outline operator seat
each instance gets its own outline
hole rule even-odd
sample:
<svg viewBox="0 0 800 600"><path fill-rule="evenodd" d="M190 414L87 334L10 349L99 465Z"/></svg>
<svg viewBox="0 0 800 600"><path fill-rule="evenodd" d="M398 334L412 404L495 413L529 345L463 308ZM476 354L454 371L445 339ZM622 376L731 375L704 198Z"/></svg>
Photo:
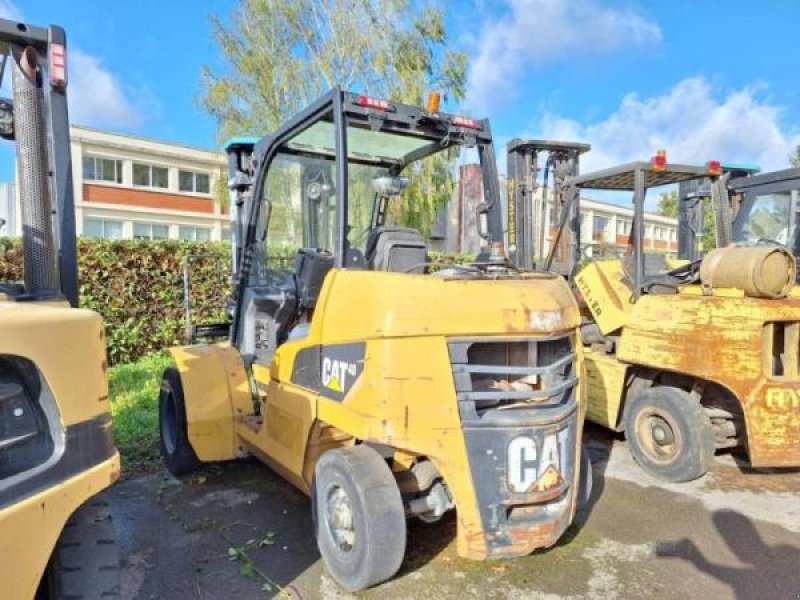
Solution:
<svg viewBox="0 0 800 600"><path fill-rule="evenodd" d="M427 247L424 237L417 231L410 228L390 226L381 226L370 231L366 245L365 256L368 268L372 270L409 273L424 273L427 260Z"/></svg>

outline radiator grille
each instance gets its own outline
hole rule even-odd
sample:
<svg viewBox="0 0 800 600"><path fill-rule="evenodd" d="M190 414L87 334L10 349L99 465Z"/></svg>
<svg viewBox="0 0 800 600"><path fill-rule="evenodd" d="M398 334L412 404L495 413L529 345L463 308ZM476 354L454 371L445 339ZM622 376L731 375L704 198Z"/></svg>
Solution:
<svg viewBox="0 0 800 600"><path fill-rule="evenodd" d="M571 402L574 398L574 393L577 382L574 338L571 334L546 338L521 339L472 339L450 340L449 349L454 381L462 419L482 418L488 411L512 411L516 409L543 408L554 408Z"/></svg>

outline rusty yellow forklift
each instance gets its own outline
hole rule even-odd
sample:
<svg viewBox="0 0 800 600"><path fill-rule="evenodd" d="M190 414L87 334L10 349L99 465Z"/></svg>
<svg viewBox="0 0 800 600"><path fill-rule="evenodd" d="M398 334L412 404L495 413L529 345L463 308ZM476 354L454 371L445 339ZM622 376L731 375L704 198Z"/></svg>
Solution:
<svg viewBox="0 0 800 600"><path fill-rule="evenodd" d="M172 349L178 368L165 371L160 399L160 424L164 462L174 474L185 474L204 462L255 456L311 497L318 547L328 571L347 590L361 590L391 577L400 567L406 547L406 518L415 517L432 523L453 507L457 513L457 551L473 559L519 556L555 543L572 520L580 496L588 495L590 471L579 452L583 413L578 308L562 278L517 270L504 259L496 167L489 123L334 89L264 139L234 139L228 144L234 253L234 286L230 323L216 327L229 341ZM485 197L478 220L492 250L486 262L438 268L429 261L425 237L397 221L404 190L422 183L421 164L431 156L474 148L482 166ZM214 327L194 328L197 335L212 336Z"/></svg>
<svg viewBox="0 0 800 600"><path fill-rule="evenodd" d="M616 431L624 431L633 457L650 474L669 481L687 481L705 474L717 449L737 447L745 451L754 467L790 467L800 465L800 404L791 401L800 389L797 361L800 299L790 294L795 278L795 260L785 248L765 240L725 247L694 261L672 261L645 250L644 202L647 190L659 186L703 180L716 207L728 206L729 174L715 160L701 167L666 163L666 154L660 153L652 160L632 163L566 179L558 227L547 254L540 266L546 271L558 263L565 265L581 305L584 321L581 328L587 367L588 419ZM580 200L585 190L612 190L633 193L633 221L625 241L629 248L623 257L594 260L581 241ZM558 257L561 248L567 248L567 255Z"/></svg>
<svg viewBox="0 0 800 600"><path fill-rule="evenodd" d="M63 29L53 26L44 28L0 19L0 73L11 70L13 100L0 100L0 136L16 142L25 284L0 283L0 596L7 600L115 598L119 596L118 554L108 504L101 493L120 476L119 456L113 444L106 374L104 328L99 314L78 308L78 280L67 105L66 41Z"/></svg>

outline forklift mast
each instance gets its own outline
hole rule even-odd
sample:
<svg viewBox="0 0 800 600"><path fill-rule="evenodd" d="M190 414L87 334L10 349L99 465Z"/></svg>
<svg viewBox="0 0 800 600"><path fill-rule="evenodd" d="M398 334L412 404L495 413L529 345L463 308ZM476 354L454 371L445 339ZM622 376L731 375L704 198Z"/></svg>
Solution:
<svg viewBox="0 0 800 600"><path fill-rule="evenodd" d="M54 25L46 28L0 19L0 82L10 60L14 102L0 101L0 137L16 141L17 162L23 231L24 281L24 298L30 300L44 300L63 297L73 306L78 306L78 277L75 220L67 103L66 35L63 29Z"/></svg>
<svg viewBox="0 0 800 600"><path fill-rule="evenodd" d="M259 138L244 136L230 138L225 144L224 148L227 155L229 177L228 181L229 197L229 208L231 227L232 261L232 275L234 282L241 261L242 247L241 243L244 238L244 224L245 206L248 202L252 181L253 166L251 161L253 149Z"/></svg>
<svg viewBox="0 0 800 600"><path fill-rule="evenodd" d="M592 149L589 144L557 141L512 139L507 146L507 230L508 246L512 259L518 267L528 269L534 268L534 257L542 257L544 253L544 243L547 233L546 229L548 205L548 196L551 196L555 215L560 214L564 203L562 190L565 179L579 174L580 155ZM537 178L542 171L542 197L537 197L536 193L540 186ZM550 177L552 177L552 195L549 188ZM563 255L567 248L562 248Z"/></svg>

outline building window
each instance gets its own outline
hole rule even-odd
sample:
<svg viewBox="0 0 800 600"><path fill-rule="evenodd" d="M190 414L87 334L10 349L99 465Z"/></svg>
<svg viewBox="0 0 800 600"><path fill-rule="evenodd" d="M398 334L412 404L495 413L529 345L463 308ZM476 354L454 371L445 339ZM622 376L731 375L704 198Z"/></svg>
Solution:
<svg viewBox="0 0 800 600"><path fill-rule="evenodd" d="M147 239L154 240L169 239L169 226L164 224L144 223L135 222L133 225L133 239Z"/></svg>
<svg viewBox="0 0 800 600"><path fill-rule="evenodd" d="M115 240L122 239L122 222L113 220L94 218L84 218L84 225L83 236L89 238L95 238Z"/></svg>
<svg viewBox="0 0 800 600"><path fill-rule="evenodd" d="M221 233L221 239L224 241L229 241L232 239L230 227L223 227Z"/></svg>
<svg viewBox="0 0 800 600"><path fill-rule="evenodd" d="M626 236L630 235L631 226L631 222L624 219L617 218L617 235Z"/></svg>
<svg viewBox="0 0 800 600"><path fill-rule="evenodd" d="M134 185L139 186L166 189L169 187L168 178L168 168L152 165L140 163L133 163L133 181Z"/></svg>
<svg viewBox="0 0 800 600"><path fill-rule="evenodd" d="M209 194L210 190L210 179L208 174L198 172L183 170L179 170L179 191L202 194Z"/></svg>
<svg viewBox="0 0 800 600"><path fill-rule="evenodd" d="M196 241L210 241L210 229L205 227L179 226L179 236L181 240Z"/></svg>
<svg viewBox="0 0 800 600"><path fill-rule="evenodd" d="M90 181L104 181L122 184L122 160L90 156L83 156L83 179Z"/></svg>
<svg viewBox="0 0 800 600"><path fill-rule="evenodd" d="M592 232L593 240L598 241L604 241L607 234L607 229L609 224L609 220L607 217L596 215L593 219L593 230Z"/></svg>

